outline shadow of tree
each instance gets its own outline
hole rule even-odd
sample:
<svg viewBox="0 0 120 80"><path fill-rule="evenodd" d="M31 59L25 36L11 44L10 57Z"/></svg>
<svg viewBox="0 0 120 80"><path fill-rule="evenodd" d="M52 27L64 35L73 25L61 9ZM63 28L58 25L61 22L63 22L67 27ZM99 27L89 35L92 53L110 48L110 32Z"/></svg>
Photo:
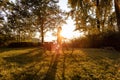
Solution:
<svg viewBox="0 0 120 80"><path fill-rule="evenodd" d="M6 62L10 63L11 62L16 63L20 65L23 65L28 64L32 62L39 61L41 59L42 59L43 52L38 49L33 49L35 50L30 51L27 53L25 53L18 55L7 57L3 57L4 60L6 60Z"/></svg>
<svg viewBox="0 0 120 80"><path fill-rule="evenodd" d="M25 50L29 48L10 48L4 47L0 47L0 54L6 52L16 50Z"/></svg>
<svg viewBox="0 0 120 80"><path fill-rule="evenodd" d="M16 68L20 67L22 70L23 68L23 70L16 73L15 71L14 73L12 72L11 71L10 75L13 76L14 80L19 80L17 79L22 80L39 80L39 76L40 77L37 73L42 69L43 65L41 65L43 64L39 65L41 61L44 61L42 60L46 57L46 53L45 55L44 53L41 49L37 48L37 49L32 50L26 53L23 53L19 55L11 56L7 57L3 57L3 59L8 63L6 64L10 66L9 69L14 66L10 65L11 63L15 63L16 65L16 63L19 65L15 66ZM39 68L35 68L36 65L40 67ZM25 67L26 66L28 67Z"/></svg>
<svg viewBox="0 0 120 80"><path fill-rule="evenodd" d="M49 68L44 79L42 80L55 80L56 73L57 69L57 66L60 54L54 54L52 57Z"/></svg>
<svg viewBox="0 0 120 80"><path fill-rule="evenodd" d="M8 51L15 50L19 49L19 50L23 49L22 47L21 49L19 48L6 48L2 47L4 48L0 48L0 53L3 53Z"/></svg>
<svg viewBox="0 0 120 80"><path fill-rule="evenodd" d="M66 57L66 53L64 53L63 56L63 65L62 76L62 80L65 80L65 69Z"/></svg>
<svg viewBox="0 0 120 80"><path fill-rule="evenodd" d="M0 48L0 53L6 52L12 50L9 48L5 49L7 48Z"/></svg>
<svg viewBox="0 0 120 80"><path fill-rule="evenodd" d="M96 57L94 58L98 57L102 58L107 57L107 58L115 60L120 58L120 52L114 51L116 50L112 50L98 49L94 49L90 48L92 49L82 49L82 52L86 54L88 56L93 58Z"/></svg>
<svg viewBox="0 0 120 80"><path fill-rule="evenodd" d="M75 80L82 80L80 75L75 75L70 79Z"/></svg>

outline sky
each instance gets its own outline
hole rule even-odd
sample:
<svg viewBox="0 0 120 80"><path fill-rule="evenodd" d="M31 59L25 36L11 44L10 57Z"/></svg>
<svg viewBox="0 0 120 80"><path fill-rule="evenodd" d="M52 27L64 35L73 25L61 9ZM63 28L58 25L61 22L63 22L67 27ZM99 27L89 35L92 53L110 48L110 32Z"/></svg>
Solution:
<svg viewBox="0 0 120 80"><path fill-rule="evenodd" d="M59 5L61 9L67 11L67 12L70 11L70 8L67 7L68 5L67 6L68 0L59 0L58 6Z"/></svg>
<svg viewBox="0 0 120 80"><path fill-rule="evenodd" d="M82 33L77 32L79 31L74 31L75 29L75 24L74 26L75 22L70 18L72 17L70 17L66 20L67 24L63 24L62 28L63 32L63 34L66 38L71 39L71 38L75 38L82 34ZM63 11L66 11L68 12L72 9L68 8L68 0L59 0L59 3L58 4Z"/></svg>
<svg viewBox="0 0 120 80"><path fill-rule="evenodd" d="M65 38L70 39L78 37L80 34L78 31L74 31L75 29L75 25L73 24L75 24L73 20L72 20L70 16L66 21L67 24L64 24L60 27L62 27L62 36ZM67 1L69 0L59 0L58 6L59 4L61 10L62 9L64 11L70 12L69 11L72 9L68 8L68 4L67 6L68 2ZM57 38L53 37L50 33L46 35L48 36L45 38L45 41L51 41L56 39Z"/></svg>

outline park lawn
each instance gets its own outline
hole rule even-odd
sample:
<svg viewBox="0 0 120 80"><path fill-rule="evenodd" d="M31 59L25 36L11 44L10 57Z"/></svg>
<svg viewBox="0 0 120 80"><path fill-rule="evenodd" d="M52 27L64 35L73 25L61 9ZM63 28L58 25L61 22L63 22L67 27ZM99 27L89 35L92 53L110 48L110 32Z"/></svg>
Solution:
<svg viewBox="0 0 120 80"><path fill-rule="evenodd" d="M39 48L0 48L0 80L95 80L93 79L100 80L120 80L120 52L118 52L114 50L96 49L75 49L73 52L69 51L60 52L60 54L58 54L54 52L49 51L43 52L45 51Z"/></svg>

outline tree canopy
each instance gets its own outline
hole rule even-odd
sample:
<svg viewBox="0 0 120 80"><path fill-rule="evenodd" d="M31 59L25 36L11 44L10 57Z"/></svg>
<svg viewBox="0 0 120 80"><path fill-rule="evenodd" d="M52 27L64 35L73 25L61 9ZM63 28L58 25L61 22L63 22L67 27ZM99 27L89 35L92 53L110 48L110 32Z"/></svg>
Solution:
<svg viewBox="0 0 120 80"><path fill-rule="evenodd" d="M75 20L76 24L76 29L79 30L88 30L86 31L91 30L89 31L93 32L97 30L97 32L104 32L108 30L116 31L116 22L117 24L116 20L118 20L119 20L117 16L117 19L116 18L117 15L114 13L118 13L120 10L120 8L119 10L117 6L117 12L114 5L118 5L118 0L73 0L68 0L68 3L69 5L72 9L71 13L74 20ZM117 2L115 3L114 1L115 1Z"/></svg>
<svg viewBox="0 0 120 80"><path fill-rule="evenodd" d="M1 34L8 35L12 37L14 36L18 42L19 41L20 41L26 38L26 39L31 38L35 35L35 32L40 32L41 36L41 42L44 42L44 37L45 33L49 30L53 30L55 28L59 25L60 25L65 22L63 18L62 19L62 14L64 14L65 13L61 11L63 10L60 10L59 6L57 5L58 1L54 0L23 0L17 0L14 2L10 0L0 1L1 6L0 7L0 30L1 28L0 32Z"/></svg>

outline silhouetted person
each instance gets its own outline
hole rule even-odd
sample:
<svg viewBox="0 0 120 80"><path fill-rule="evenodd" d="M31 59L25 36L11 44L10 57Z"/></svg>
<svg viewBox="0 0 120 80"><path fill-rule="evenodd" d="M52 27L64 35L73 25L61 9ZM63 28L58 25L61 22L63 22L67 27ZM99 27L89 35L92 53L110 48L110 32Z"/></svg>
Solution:
<svg viewBox="0 0 120 80"><path fill-rule="evenodd" d="M58 27L57 34L57 44L58 54L60 49L61 49L62 45L62 38L61 34L62 28L60 27Z"/></svg>

